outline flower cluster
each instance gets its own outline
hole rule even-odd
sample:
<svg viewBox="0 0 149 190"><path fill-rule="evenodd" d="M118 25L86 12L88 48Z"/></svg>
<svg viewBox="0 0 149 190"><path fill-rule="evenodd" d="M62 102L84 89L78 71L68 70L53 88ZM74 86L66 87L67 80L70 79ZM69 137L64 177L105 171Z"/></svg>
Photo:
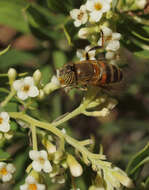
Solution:
<svg viewBox="0 0 149 190"><path fill-rule="evenodd" d="M12 174L14 173L16 169L15 168L13 164L9 163L8 164L4 162L0 162L0 178L3 182L7 182L11 180L13 176Z"/></svg>
<svg viewBox="0 0 149 190"><path fill-rule="evenodd" d="M83 25L81 24L86 24L87 27L84 27L79 30L78 35L80 38L85 39L94 39L94 45L102 47L102 51L105 52L105 59L107 59L109 63L113 64L117 61L119 57L118 55L118 51L120 47L120 43L119 41L121 37L121 33L113 32L108 26L111 24L106 17L106 16L109 12L111 8L112 0L87 0L87 2L83 5L81 5L80 9L73 9L70 13L71 17L75 20L73 24L77 27ZM96 50L88 51L89 50L91 46L87 46L84 50L79 50L77 51L77 55L80 59L81 61L86 59L86 52L88 52L88 57L91 61L95 59ZM100 31L102 31L103 35L99 38ZM96 25L97 22L100 25ZM103 17L102 22L101 21L101 17L102 19Z"/></svg>
<svg viewBox="0 0 149 190"><path fill-rule="evenodd" d="M70 12L71 17L75 20L74 23L75 26L78 27L83 24L86 24L88 21L92 23L93 22L99 22L103 15L105 13L109 11L111 7L111 0L87 0L86 4L83 5L79 8L81 9L74 9L71 11Z"/></svg>

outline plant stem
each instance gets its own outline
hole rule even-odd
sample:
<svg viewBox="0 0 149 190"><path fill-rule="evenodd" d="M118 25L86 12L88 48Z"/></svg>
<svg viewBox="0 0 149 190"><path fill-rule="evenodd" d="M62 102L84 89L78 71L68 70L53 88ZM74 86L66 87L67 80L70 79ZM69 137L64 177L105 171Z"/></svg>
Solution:
<svg viewBox="0 0 149 190"><path fill-rule="evenodd" d="M34 125L30 125L32 126L30 127L32 132L32 140L33 146L33 150L38 150L37 144L37 140L36 127Z"/></svg>
<svg viewBox="0 0 149 190"><path fill-rule="evenodd" d="M90 159L105 159L105 157L104 155L94 154L88 151L88 149L82 145L81 144L80 142L74 139L68 135L63 133L62 131L57 128L52 124L44 122L39 121L27 115L20 112L21 113L15 112L11 112L9 113L10 117L17 119L20 119L27 122L31 124L31 128L32 126L36 127L35 126L40 128L45 129L51 132L56 135L60 138L64 138L67 142L68 143L78 150L80 152L85 155ZM68 118L66 115L67 119L68 121Z"/></svg>

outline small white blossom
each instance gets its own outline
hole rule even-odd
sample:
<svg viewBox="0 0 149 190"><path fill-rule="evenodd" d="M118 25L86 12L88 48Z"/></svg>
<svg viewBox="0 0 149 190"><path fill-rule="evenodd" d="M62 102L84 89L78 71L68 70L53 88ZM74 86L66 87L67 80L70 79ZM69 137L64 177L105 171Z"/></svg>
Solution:
<svg viewBox="0 0 149 190"><path fill-rule="evenodd" d="M116 32L113 33L111 29L107 27L103 26L102 29L103 32L104 46L107 51L117 51L120 47L120 43L119 41L121 37L121 34L119 33L114 33ZM102 43L102 38L100 38L98 42L98 46L99 44L101 47Z"/></svg>
<svg viewBox="0 0 149 190"><path fill-rule="evenodd" d="M86 23L88 19L88 15L86 9L86 7L87 6L83 5L79 8L81 9L74 9L71 11L70 12L70 16L75 20L74 23L75 26L78 27L81 25Z"/></svg>
<svg viewBox="0 0 149 190"><path fill-rule="evenodd" d="M37 87L34 85L34 81L32 77L24 77L26 78L14 81L13 86L16 91L17 91L17 95L20 99L25 100L29 97L35 97L39 95L39 91Z"/></svg>
<svg viewBox="0 0 149 190"><path fill-rule="evenodd" d="M0 115L0 131L3 132L8 132L10 130L9 117L8 113L6 112L1 112Z"/></svg>
<svg viewBox="0 0 149 190"><path fill-rule="evenodd" d="M86 54L88 51L89 60L95 60L95 56L96 50L93 50L89 51L91 48L91 46L86 46L85 51L84 49L80 49L76 51L78 52L76 53L78 58L80 58L81 62L83 60L86 60Z"/></svg>
<svg viewBox="0 0 149 190"><path fill-rule="evenodd" d="M45 190L45 185L43 184L39 184L36 179L32 176L31 175L27 177L25 181L25 184L20 186L20 190Z"/></svg>
<svg viewBox="0 0 149 190"><path fill-rule="evenodd" d="M4 162L0 162L0 178L1 178L3 182L7 182L11 180L13 176L11 175L15 172L15 168L12 163L11 165L10 163L8 164Z"/></svg>
<svg viewBox="0 0 149 190"><path fill-rule="evenodd" d="M39 151L33 150L32 149L29 153L30 158L33 160L32 165L33 169L38 172L40 172L42 170L47 173L51 172L52 171L52 167L49 160L48 159L48 155L46 151L44 150Z"/></svg>
<svg viewBox="0 0 149 190"><path fill-rule="evenodd" d="M110 9L110 1L104 0L88 0L86 4L87 10L90 11L90 21L93 22L98 22L101 18L103 14L103 13L108 12Z"/></svg>

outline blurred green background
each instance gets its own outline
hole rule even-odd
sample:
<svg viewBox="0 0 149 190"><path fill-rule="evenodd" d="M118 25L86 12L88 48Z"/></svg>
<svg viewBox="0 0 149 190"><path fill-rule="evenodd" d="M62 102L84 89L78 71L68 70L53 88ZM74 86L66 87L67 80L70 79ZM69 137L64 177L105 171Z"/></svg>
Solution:
<svg viewBox="0 0 149 190"><path fill-rule="evenodd" d="M117 27L117 31L123 35L121 42L122 44L121 57L126 66L125 73L127 80L125 88L118 92L116 97L119 102L118 106L112 111L108 117L104 118L97 118L80 115L61 126L66 129L69 134L78 139L83 139L88 138L92 135L96 141L95 150L98 150L99 144L103 144L104 152L110 161L125 170L128 163L134 154L141 150L145 146L149 140L149 13L148 8L141 11L134 11L132 16L128 11L119 13L119 18L115 20ZM74 8L80 8L78 7L86 1L66 0L64 1L58 0L0 0L0 50L4 50L11 43L11 47L8 52L0 57L0 73L6 73L10 67L14 67L19 73L26 72L30 75L38 68L43 74L42 83L45 84L50 81L53 74L56 74L56 70L69 61L76 60L76 49L83 48L90 43L86 40L78 39L77 35L78 29L74 27L73 22L69 16L69 11ZM30 113L33 117L40 118L50 121L67 112L71 111L78 106L83 96L84 92L77 89L72 89L69 93L65 93L62 89L53 93L41 102L40 101L35 104L35 107L40 108L40 112L36 110ZM25 169L29 162L28 158L29 142L29 137L27 129L20 129L14 122L14 131L16 131L16 136L10 141L1 143L1 147L10 153L13 163L17 163L17 172L15 178L15 183L10 185L0 185L0 190L5 189L11 189L15 190L19 189L19 185L24 178ZM139 169L139 179L137 175L132 177L137 179L138 184L144 180L149 176L149 163ZM1 89L7 86L8 82L7 78L0 77L0 102L6 94ZM49 182L48 190L70 189L70 181L64 185L53 185ZM81 190L87 189L86 179L88 178L86 170L86 175L76 180L77 183ZM7 109L14 111L18 110L18 104L14 101L8 104ZM66 29L71 37L73 46L69 45L65 35L64 28ZM135 20L135 16L141 19L141 21ZM147 155L149 156L148 150Z"/></svg>

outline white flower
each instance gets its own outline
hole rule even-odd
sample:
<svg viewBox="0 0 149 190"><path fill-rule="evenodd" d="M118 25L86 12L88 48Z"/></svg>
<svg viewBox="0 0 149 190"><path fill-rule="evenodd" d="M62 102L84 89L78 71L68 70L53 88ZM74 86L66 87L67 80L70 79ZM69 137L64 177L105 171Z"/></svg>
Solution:
<svg viewBox="0 0 149 190"><path fill-rule="evenodd" d="M38 183L34 177L30 175L30 176L27 177L25 181L25 184L20 186L20 190L45 190L45 185L43 184L38 184Z"/></svg>
<svg viewBox="0 0 149 190"><path fill-rule="evenodd" d="M102 29L103 32L104 46L107 51L117 51L120 47L120 43L119 41L121 37L121 34L119 33L113 33L111 29L107 27L103 26ZM98 46L99 44L101 47L102 43L102 38L100 38L98 42Z"/></svg>
<svg viewBox="0 0 149 190"><path fill-rule="evenodd" d="M12 163L11 165L10 163L8 164L4 162L0 162L0 178L1 178L3 182L7 182L11 180L13 176L11 175L15 172L15 168Z"/></svg>
<svg viewBox="0 0 149 190"><path fill-rule="evenodd" d="M87 6L83 5L79 8L81 9L74 9L71 11L70 12L70 16L75 20L74 23L75 26L78 27L81 25L86 23L88 19L88 15L86 11L86 7Z"/></svg>
<svg viewBox="0 0 149 190"><path fill-rule="evenodd" d="M24 79L16 80L14 81L13 86L16 91L17 91L17 95L20 99L25 100L29 97L35 97L39 95L39 91L37 87L34 85L34 81L32 77L25 77Z"/></svg>
<svg viewBox="0 0 149 190"><path fill-rule="evenodd" d="M108 12L110 9L110 1L104 0L88 0L86 4L87 10L90 11L90 21L93 22L98 22L101 18L103 14L103 13Z"/></svg>
<svg viewBox="0 0 149 190"><path fill-rule="evenodd" d="M7 112L1 112L0 115L0 131L3 132L8 132L10 129L9 120L9 116Z"/></svg>
<svg viewBox="0 0 149 190"><path fill-rule="evenodd" d="M81 62L83 60L86 60L86 54L88 51L89 60L95 60L95 56L96 50L93 50L89 51L91 48L91 46L86 46L85 51L84 49L80 49L76 51L78 52L76 53L78 58L80 58Z"/></svg>
<svg viewBox="0 0 149 190"><path fill-rule="evenodd" d="M33 169L38 172L39 172L43 169L44 172L48 173L52 171L52 167L49 160L48 161L48 156L46 151L44 150L39 151L33 150L32 149L29 153L30 158L33 160L32 165Z"/></svg>

